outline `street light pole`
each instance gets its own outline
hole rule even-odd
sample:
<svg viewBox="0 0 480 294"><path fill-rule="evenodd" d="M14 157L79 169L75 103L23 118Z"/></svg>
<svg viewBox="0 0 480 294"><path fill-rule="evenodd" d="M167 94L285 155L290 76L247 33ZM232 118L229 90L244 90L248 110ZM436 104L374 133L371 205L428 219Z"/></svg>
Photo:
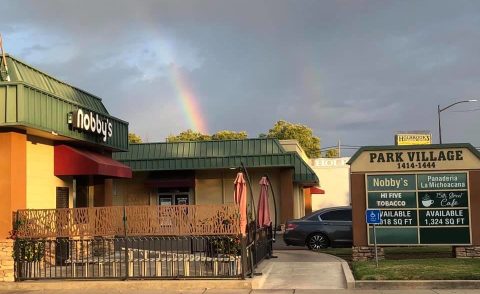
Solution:
<svg viewBox="0 0 480 294"><path fill-rule="evenodd" d="M472 102L476 102L479 100L473 99L469 100L465 100L456 102L447 106L443 108L440 108L440 105L437 105L438 121L439 139L439 143L442 144L442 140L441 125L441 112L455 105L462 103Z"/></svg>

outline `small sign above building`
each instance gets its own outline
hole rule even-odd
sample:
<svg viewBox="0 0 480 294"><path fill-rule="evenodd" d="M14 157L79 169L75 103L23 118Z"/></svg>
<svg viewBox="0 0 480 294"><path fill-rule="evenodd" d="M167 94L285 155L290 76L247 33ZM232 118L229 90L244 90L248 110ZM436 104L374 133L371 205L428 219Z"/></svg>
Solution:
<svg viewBox="0 0 480 294"><path fill-rule="evenodd" d="M405 145L427 145L432 144L432 136L431 134L426 132L422 133L418 132L409 132L407 133L399 133L395 135L395 144L400 146Z"/></svg>

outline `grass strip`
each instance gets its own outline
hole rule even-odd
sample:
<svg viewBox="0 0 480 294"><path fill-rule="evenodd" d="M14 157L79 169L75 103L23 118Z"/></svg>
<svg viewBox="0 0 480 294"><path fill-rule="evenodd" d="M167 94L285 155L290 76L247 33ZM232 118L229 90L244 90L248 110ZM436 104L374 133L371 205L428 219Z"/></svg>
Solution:
<svg viewBox="0 0 480 294"><path fill-rule="evenodd" d="M480 259L465 259L443 258L432 258L430 259L415 259L393 260L383 260L379 261L379 266L377 269L374 261L360 262L352 262L352 268L355 279L362 280L480 280Z"/></svg>

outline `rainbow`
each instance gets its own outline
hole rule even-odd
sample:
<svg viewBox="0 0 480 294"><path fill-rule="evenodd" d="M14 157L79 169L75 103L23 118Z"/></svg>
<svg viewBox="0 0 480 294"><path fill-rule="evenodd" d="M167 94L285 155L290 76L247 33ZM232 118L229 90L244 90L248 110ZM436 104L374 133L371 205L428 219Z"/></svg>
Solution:
<svg viewBox="0 0 480 294"><path fill-rule="evenodd" d="M185 76L181 71L176 64L172 64L174 65L170 65L171 72L171 76L177 96L182 105L183 109L188 120L189 125L192 130L200 132L203 134L208 134L208 130L206 121L203 117L201 109L196 96L192 88L189 84Z"/></svg>

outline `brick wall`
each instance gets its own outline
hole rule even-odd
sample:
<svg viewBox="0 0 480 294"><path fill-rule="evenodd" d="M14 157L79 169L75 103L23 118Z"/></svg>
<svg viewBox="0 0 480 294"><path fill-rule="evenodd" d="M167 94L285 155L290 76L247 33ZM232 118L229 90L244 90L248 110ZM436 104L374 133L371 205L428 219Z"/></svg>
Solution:
<svg viewBox="0 0 480 294"><path fill-rule="evenodd" d="M14 282L14 269L13 248L13 240L8 240L2 239L4 240L0 240L0 282Z"/></svg>
<svg viewBox="0 0 480 294"><path fill-rule="evenodd" d="M456 258L480 258L480 246L458 246L454 247L454 253Z"/></svg>
<svg viewBox="0 0 480 294"><path fill-rule="evenodd" d="M353 261L358 261L375 260L375 247L373 246L353 246L352 249L352 257ZM377 247L377 255L379 260L385 259L384 250L382 247Z"/></svg>

